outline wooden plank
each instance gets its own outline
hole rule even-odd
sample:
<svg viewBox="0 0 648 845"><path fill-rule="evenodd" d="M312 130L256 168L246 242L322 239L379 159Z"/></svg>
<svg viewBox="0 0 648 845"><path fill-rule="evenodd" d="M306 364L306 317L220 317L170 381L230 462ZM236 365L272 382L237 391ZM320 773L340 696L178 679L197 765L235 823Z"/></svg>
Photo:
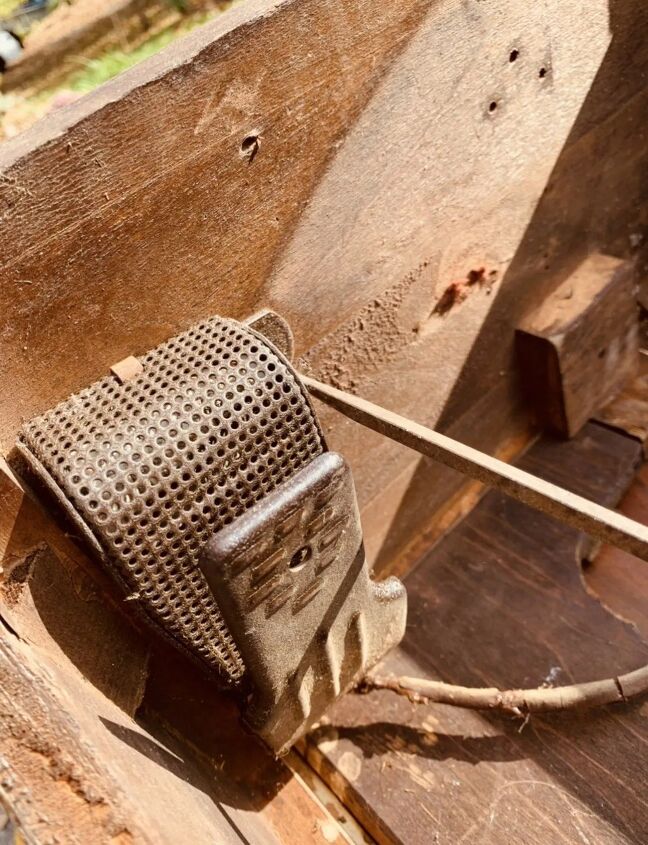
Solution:
<svg viewBox="0 0 648 845"><path fill-rule="evenodd" d="M297 346L320 376L363 385L372 400L391 396L399 410L419 406L424 422L444 428L469 414L487 393L485 431L511 419L513 326L530 305L556 286L583 246L599 190L621 199L587 242L592 246L633 228L645 189L639 133L629 130L645 115L642 74L648 51L636 34L645 23L646 9L635 2L608 20L608 0L526 5L507 0L462 6L450 1L383 4L375 0L276 2L243 3L215 23L5 146L0 155L1 308L7 327L0 340L0 388L10 389L13 401L0 404L0 439L8 450L21 417L31 416L104 373L113 361L142 351L214 311L243 317L261 305L275 305L295 327ZM416 464L392 447L378 463L355 445L344 451L362 482L366 519L374 525L393 523L404 493L400 481ZM465 298L440 314L436 304L459 282L468 290ZM250 163L240 147L260 130L259 152ZM489 448L503 448L519 429L503 429ZM594 146L598 162L615 160L602 174L590 166ZM397 537L394 523L391 559L411 536ZM430 510L420 520L432 519L439 500L429 496ZM346 432L334 427L333 437L344 444Z"/></svg>
<svg viewBox="0 0 648 845"><path fill-rule="evenodd" d="M516 332L517 347L523 387L540 425L566 437L573 436L598 410L618 393L625 382L636 373L639 353L639 318L631 267L615 257L596 254L587 257L565 281L532 314L528 315Z"/></svg>
<svg viewBox="0 0 648 845"><path fill-rule="evenodd" d="M648 572L643 571L633 556L612 547L605 546L585 570L585 580L588 587L611 611L636 625L644 637L648 637ZM621 511L636 520L648 525L648 464L644 463L619 507Z"/></svg>
<svg viewBox="0 0 648 845"><path fill-rule="evenodd" d="M595 419L611 427L625 432L630 435L635 437L641 442L646 455L646 444L648 440L648 357L643 353L639 357L638 371L635 377L629 379L616 397L596 413Z"/></svg>
<svg viewBox="0 0 648 845"><path fill-rule="evenodd" d="M328 723L309 739L308 758L354 810L379 842L417 843L586 841L611 843L643 842L648 832L645 797L641 788L646 727L641 705L551 718L533 717L522 730L519 721L440 706L420 707L390 693L373 693L367 696L347 696L337 704ZM469 685L527 686L595 679L645 664L648 647L635 630L610 614L584 590L578 565L583 536L491 491L455 531L430 552L406 581L411 604L408 632L400 650L386 659L383 671L427 676ZM610 506L630 482L640 454L639 444L630 438L591 424L570 443L543 440L522 461L524 468Z"/></svg>
<svg viewBox="0 0 648 845"><path fill-rule="evenodd" d="M44 371L21 393L28 404L40 401L34 393L63 394L103 372L108 363L144 350L213 311L243 317L256 310L274 259L326 166L336 143L354 121L392 61L414 33L429 5L423 0L412 0L368 15L365 3L253 0L234 9L142 65L126 73L46 123L4 145L0 152L2 180L2 274L12 293L1 301L4 318L23 340L12 352L13 364L33 371L48 346L57 364L43 385ZM262 149L251 163L241 154L246 138L258 133ZM73 335L81 345L74 353L69 345ZM32 303L21 317L19 301ZM93 361L78 365L87 352Z"/></svg>

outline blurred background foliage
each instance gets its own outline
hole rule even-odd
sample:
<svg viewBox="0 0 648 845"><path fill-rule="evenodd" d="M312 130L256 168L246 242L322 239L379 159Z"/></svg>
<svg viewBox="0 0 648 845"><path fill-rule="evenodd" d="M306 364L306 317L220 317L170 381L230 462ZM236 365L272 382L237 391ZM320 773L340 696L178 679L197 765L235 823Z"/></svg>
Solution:
<svg viewBox="0 0 648 845"><path fill-rule="evenodd" d="M24 65L27 60L37 69L28 81L17 86L8 84L12 69L8 68L0 88L0 140L12 137L25 129L51 110L64 107L74 100L162 49L194 28L207 22L233 4L228 0L142 0L132 3L132 18L140 23L115 23L113 36L106 37L105 28L97 27L102 39L96 44L88 43L87 34L83 35L85 42L74 51L74 26L86 33L93 21L108 17L116 4L98 0L0 0L0 23L20 35L24 43L24 52L19 61ZM53 70L50 64L39 77L37 64L38 52L47 54L48 42L53 44L60 37L72 43L72 49ZM123 0L122 6L128 18L129 0Z"/></svg>

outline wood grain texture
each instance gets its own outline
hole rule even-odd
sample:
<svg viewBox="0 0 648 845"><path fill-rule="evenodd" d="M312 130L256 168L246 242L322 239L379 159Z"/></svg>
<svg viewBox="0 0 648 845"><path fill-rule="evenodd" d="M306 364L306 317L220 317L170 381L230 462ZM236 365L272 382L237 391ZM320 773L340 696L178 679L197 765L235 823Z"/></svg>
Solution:
<svg viewBox="0 0 648 845"><path fill-rule="evenodd" d="M529 425L518 409L513 327L555 288L589 249L625 256L646 226L647 7L642 0L583 0L524 5L514 0L405 0L390 5L373 0L248 0L211 25L0 148L0 442L9 450L21 419L43 410L106 372L113 361L138 354L213 312L242 318L265 305L289 316L304 363L323 378L491 451L522 445ZM521 734L478 718L468 723L440 710L432 733L404 703L370 698L356 717L329 779L384 839L433 834L449 821L470 840L476 828L496 842L535 827L539 839L578 837L583 823L592 840L618 842L617 830L636 831L639 799L615 779L604 756L628 749L626 767L635 766L627 736L638 727L604 716L602 730L575 722L572 736L537 725ZM103 696L91 707L73 699L87 684L77 666L56 676L58 653L47 665L73 714L75 735L92 738L94 760L116 759L113 776L135 784L133 798L143 808L155 791L166 809L188 792L180 819L202 834L208 825L233 829L219 808L235 808L238 828L255 843L293 817L298 842L310 841L309 811L276 810L288 791L281 772L251 754L249 766L260 775L253 793L232 761L224 763L234 785L223 793L217 776L226 740L247 750L224 703L211 721L212 694L169 661L153 662L140 708L142 726L104 708ZM445 562L433 595L423 584L415 622L431 624L424 636L426 659L460 649L451 633L457 612L467 612L462 641L500 617L525 635L537 596L556 599L542 620L570 645L580 638L561 617L560 590L551 579L519 562L525 545L512 558L491 550L485 567L481 547L492 522L519 518L507 510L488 514L468 548ZM325 412L328 438L353 464L370 546L382 568L392 567L403 547L412 547L421 526L434 526L458 480ZM562 658L541 646L518 650L510 671L539 680ZM405 739L391 724L377 730L376 748L359 768L354 743L370 720L398 724L411 719ZM483 671L496 673L499 638L494 624ZM375 813L394 793L406 803L399 817ZM624 634L614 638L630 661L644 648ZM518 586L538 581L525 607L515 605ZM199 777L193 763L196 746L210 749ZM460 294L442 314L436 306L451 290ZM253 160L241 149L248 137L259 143ZM442 586L452 598L437 622ZM24 529L27 545L40 542L34 526ZM491 589L482 586L490 568L498 575ZM379 757L386 745L398 749L393 760ZM579 770L574 790L567 760ZM110 721L97 734L96 713ZM463 681L478 669L463 666ZM63 724L53 732L69 741ZM563 556L551 563L562 574ZM542 533L541 548L555 535Z"/></svg>
<svg viewBox="0 0 648 845"><path fill-rule="evenodd" d="M140 67L116 79L56 120L63 125L35 128L37 150L31 151L28 137L8 143L2 152L3 192L3 289L14 303L3 317L22 337L22 346L14 349L13 364L31 369L42 354L54 353L57 364L49 391L64 393L104 371L106 363L145 349L193 321L216 311L241 317L255 310L274 256L306 202L340 135L361 109L386 66L407 39L426 4L410 2L372 16L340 2L314 3L297 3L247 3ZM254 132L261 136L262 151L251 164L240 152L243 140ZM24 394L25 401L35 401L33 381ZM82 350L94 359L78 369ZM33 317L20 315L21 300Z"/></svg>
<svg viewBox="0 0 648 845"><path fill-rule="evenodd" d="M627 380L618 394L614 399L599 410L595 419L613 428L624 431L628 434L637 438L642 444L646 456L646 445L648 441L648 357L642 353L639 357L636 376Z"/></svg>
<svg viewBox="0 0 648 845"><path fill-rule="evenodd" d="M526 317L516 334L519 363L525 392L537 418L542 426L561 436L572 437L604 405L616 395L637 370L639 354L639 316L634 294L634 282L631 268L618 259L594 253L587 257L561 285L531 314Z"/></svg>
<svg viewBox="0 0 648 845"><path fill-rule="evenodd" d="M585 580L588 587L611 611L636 625L644 637L648 639L648 572L643 571L636 558L611 547L604 546L585 571ZM627 493L619 505L621 511L636 520L648 525L648 464L644 463Z"/></svg>
<svg viewBox="0 0 648 845"><path fill-rule="evenodd" d="M440 706L420 707L388 692L345 697L330 714L330 722L310 738L309 759L355 810L379 842L419 843L589 841L607 845L644 842L648 831L645 794L642 789L646 736L645 701L626 708L547 718L533 717L522 731L519 722ZM423 676L469 685L495 685L508 688L596 679L645 664L648 646L634 629L608 613L583 587L579 567L583 536L491 491L454 532L437 545L406 580L411 605L408 632L400 650L387 658L381 671ZM625 436L591 424L573 442L541 441L522 460L524 468L611 506L631 481L640 455L639 443Z"/></svg>
<svg viewBox="0 0 648 845"><path fill-rule="evenodd" d="M642 219L640 198L646 196L644 148L638 141L645 116L644 74L648 51L638 34L647 23L644 4L601 1L526 5L507 0L486 3L412 0L392 5L371 0L269 3L251 0L0 150L1 275L0 387L10 385L12 398L0 408L0 440L9 449L20 419L45 408L104 373L112 361L140 352L214 311L242 318L261 305L272 305L291 319L300 353L322 378L334 377L341 386L360 385L368 397L443 429L470 415L483 396L496 449L519 434L520 418L512 429L509 399L516 391L512 328L523 314L557 285L583 249L611 243L623 255ZM411 458L390 446L377 461L332 417L331 440L347 455L357 475L367 522L377 524L375 501L393 529L386 542L395 554L409 539L397 530L403 479L416 468ZM442 314L435 307L453 285L463 285L467 296ZM258 136L259 148L252 161L240 152L244 140ZM443 477L430 472L423 501ZM433 504L420 520L434 518Z"/></svg>

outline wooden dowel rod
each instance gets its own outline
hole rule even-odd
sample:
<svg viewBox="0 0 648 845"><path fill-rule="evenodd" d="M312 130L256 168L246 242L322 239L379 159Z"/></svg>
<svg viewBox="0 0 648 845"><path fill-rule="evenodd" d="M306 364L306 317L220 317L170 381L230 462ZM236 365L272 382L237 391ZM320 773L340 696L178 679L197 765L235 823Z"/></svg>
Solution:
<svg viewBox="0 0 648 845"><path fill-rule="evenodd" d="M513 466L368 401L320 382L302 374L302 380L311 394L361 424L474 479L499 490L525 504L621 549L648 562L648 527Z"/></svg>

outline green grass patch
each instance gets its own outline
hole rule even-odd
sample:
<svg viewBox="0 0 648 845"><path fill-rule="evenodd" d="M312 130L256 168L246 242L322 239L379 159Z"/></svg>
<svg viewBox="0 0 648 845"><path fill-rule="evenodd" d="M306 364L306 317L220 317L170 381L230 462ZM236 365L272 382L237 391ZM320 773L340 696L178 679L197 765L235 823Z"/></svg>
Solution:
<svg viewBox="0 0 648 845"><path fill-rule="evenodd" d="M211 12L194 16L153 36L144 43L130 51L126 51L119 49L113 49L94 59L85 60L83 68L74 72L56 88L64 87L78 92L85 93L90 91L122 72L156 53L195 27L203 24L213 17L218 12Z"/></svg>
<svg viewBox="0 0 648 845"><path fill-rule="evenodd" d="M18 131L22 131L48 112L50 101L60 91L74 91L81 95L89 92L133 66L153 55L193 29L211 20L227 8L241 0L233 0L206 12L190 13L135 46L124 49L111 49L92 59L80 55L75 58L74 63L64 78L59 79L55 85L31 94L27 92L22 95L18 92L6 95L0 94L0 142L6 132L9 138ZM166 0L170 7L180 5L183 0ZM15 0L0 0L0 4L6 5Z"/></svg>
<svg viewBox="0 0 648 845"><path fill-rule="evenodd" d="M0 20L11 15L20 4L22 0L0 0Z"/></svg>

